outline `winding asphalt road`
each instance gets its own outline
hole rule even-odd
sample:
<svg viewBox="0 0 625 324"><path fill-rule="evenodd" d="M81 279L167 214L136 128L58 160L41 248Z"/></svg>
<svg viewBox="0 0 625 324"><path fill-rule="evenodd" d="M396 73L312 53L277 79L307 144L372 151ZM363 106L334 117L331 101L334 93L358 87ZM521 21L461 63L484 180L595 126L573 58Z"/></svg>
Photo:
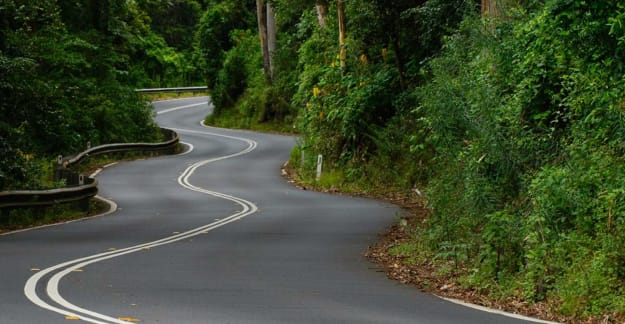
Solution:
<svg viewBox="0 0 625 324"><path fill-rule="evenodd" d="M519 323L523 321L458 305L389 280L362 256L368 245L376 240L377 234L394 221L399 210L394 206L374 201L298 190L280 176L280 166L288 157L295 140L291 137L209 128L200 125L200 120L211 110L205 97L155 103L158 124L176 129L193 149L185 154L120 164L107 168L98 175L101 195L115 202L119 208L115 213L82 221L0 236L0 323L63 323L80 320L93 323L329 323Z"/></svg>

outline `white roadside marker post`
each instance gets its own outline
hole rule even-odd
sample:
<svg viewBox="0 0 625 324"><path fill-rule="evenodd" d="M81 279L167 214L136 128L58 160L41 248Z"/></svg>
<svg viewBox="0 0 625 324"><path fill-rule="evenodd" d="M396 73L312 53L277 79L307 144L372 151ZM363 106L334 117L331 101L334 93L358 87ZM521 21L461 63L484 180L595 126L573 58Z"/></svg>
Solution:
<svg viewBox="0 0 625 324"><path fill-rule="evenodd" d="M320 154L318 155L317 164L316 177L316 181L319 181L321 176L323 160L323 156Z"/></svg>

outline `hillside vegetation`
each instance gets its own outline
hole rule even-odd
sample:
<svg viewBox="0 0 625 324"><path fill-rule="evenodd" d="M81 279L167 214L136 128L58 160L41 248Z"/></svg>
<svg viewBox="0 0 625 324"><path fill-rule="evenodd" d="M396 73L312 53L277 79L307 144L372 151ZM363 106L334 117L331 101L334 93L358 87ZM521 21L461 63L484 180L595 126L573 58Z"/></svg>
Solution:
<svg viewBox="0 0 625 324"><path fill-rule="evenodd" d="M262 53L254 20L245 27L230 25L230 41L212 87L216 113L210 121L247 127L269 121L295 125L302 137L291 162L313 183L316 155L323 154L326 168L319 184L359 191L407 191L416 188L424 192L430 214L414 231L414 242L398 249L410 259L426 258L458 276L462 284L496 298L517 298L529 303L545 301L560 313L578 318L625 312L625 84L624 73L625 33L625 5L615 1L548 0L542 1L439 1L284 1L270 1L277 25L277 46L272 52L271 74L263 70ZM346 22L344 39L338 19L342 11Z"/></svg>

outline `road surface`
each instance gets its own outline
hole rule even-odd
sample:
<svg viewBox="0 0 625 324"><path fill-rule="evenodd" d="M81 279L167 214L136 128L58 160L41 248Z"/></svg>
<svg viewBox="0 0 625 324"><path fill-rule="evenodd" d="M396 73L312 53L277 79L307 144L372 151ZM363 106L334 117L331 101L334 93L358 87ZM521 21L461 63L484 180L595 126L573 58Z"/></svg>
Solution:
<svg viewBox="0 0 625 324"><path fill-rule="evenodd" d="M488 323L517 323L521 320L457 305L390 280L363 256L369 244L397 218L398 208L383 202L298 190L280 176L280 168L295 143L292 137L208 128L199 124L210 110L205 97L155 103L157 122L162 126L176 129L192 149L186 154L118 164L106 169L98 175L101 195L115 202L119 208L114 213L82 221L0 236L0 258L2 265L0 280L0 323L66 323L71 320L98 323Z"/></svg>

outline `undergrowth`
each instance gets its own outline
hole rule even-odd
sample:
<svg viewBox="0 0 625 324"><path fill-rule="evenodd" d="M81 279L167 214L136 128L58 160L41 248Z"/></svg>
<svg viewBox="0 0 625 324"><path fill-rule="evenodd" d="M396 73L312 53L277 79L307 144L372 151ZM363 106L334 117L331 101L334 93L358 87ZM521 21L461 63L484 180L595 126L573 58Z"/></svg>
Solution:
<svg viewBox="0 0 625 324"><path fill-rule="evenodd" d="M89 200L87 209L77 203L64 204L60 205L55 205L48 207L15 209L3 211L0 217L0 233L15 231L38 226L47 225L75 220L99 214L105 211L109 208L108 204L94 198Z"/></svg>

